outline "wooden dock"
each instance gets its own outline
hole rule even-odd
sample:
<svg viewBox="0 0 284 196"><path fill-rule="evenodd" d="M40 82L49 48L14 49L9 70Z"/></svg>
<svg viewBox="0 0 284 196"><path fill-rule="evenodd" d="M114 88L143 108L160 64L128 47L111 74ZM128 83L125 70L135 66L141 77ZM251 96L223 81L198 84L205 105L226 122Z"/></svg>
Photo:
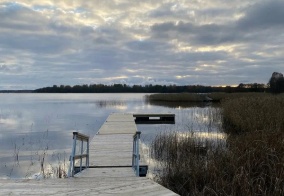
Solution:
<svg viewBox="0 0 284 196"><path fill-rule="evenodd" d="M113 166L111 167L120 166L131 167L132 163L132 154L133 136L137 130L134 120L133 115L129 114L111 114L99 130L97 135L93 139L90 145L90 167L103 166Z"/></svg>
<svg viewBox="0 0 284 196"><path fill-rule="evenodd" d="M133 114L133 116L135 119L135 123L138 124L175 124L175 114Z"/></svg>
<svg viewBox="0 0 284 196"><path fill-rule="evenodd" d="M75 175L75 177L64 179L55 179L33 180L26 179L20 180L0 180L0 195L154 195L178 195L146 177L136 177L132 167L132 158L133 136L137 131L134 114L111 114L107 119L91 142L89 150L90 155L89 165L90 167Z"/></svg>

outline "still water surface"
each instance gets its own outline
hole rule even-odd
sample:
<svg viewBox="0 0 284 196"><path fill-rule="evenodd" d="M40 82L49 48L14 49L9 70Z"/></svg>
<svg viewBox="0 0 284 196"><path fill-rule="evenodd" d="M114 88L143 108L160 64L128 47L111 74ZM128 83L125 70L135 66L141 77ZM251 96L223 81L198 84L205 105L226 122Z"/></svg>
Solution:
<svg viewBox="0 0 284 196"><path fill-rule="evenodd" d="M78 131L87 135L92 138L97 132L109 114L114 112L125 113L172 113L176 114L176 125L141 125L137 126L142 133L141 138L142 142L148 144L160 131L170 131L177 130L181 132L191 130L202 132L207 131L213 132L217 130L208 130L208 114L211 106L202 105L174 104L154 103L156 104L146 102L144 98L146 94L107 94L0 94L0 178L34 178L38 176L41 169L41 163L44 163L45 173L54 173L58 166L67 164L72 145L72 131Z"/></svg>

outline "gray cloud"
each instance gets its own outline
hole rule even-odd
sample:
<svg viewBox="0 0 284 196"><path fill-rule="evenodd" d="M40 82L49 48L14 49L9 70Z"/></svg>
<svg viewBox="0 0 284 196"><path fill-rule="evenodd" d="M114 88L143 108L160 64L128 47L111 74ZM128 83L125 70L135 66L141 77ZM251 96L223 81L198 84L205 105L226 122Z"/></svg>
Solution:
<svg viewBox="0 0 284 196"><path fill-rule="evenodd" d="M130 84L201 84L212 85L237 84L244 81L253 82L266 82L273 71L283 71L283 58L284 43L282 1L274 1L262 0L254 2L233 0L228 4L226 0L173 2L163 1L130 1L126 2L110 1L86 1L80 0L67 3L63 1L46 1L24 0L17 3L12 3L8 0L3 0L0 4L0 76L1 80L0 89L9 89L36 88L58 84L72 85L87 83L107 83L124 82Z"/></svg>
<svg viewBox="0 0 284 196"><path fill-rule="evenodd" d="M272 35L273 37L278 30L274 28L284 28L284 13L282 9L284 6L284 2L278 1L259 1L261 2L252 5L244 10L244 16L237 20L221 24L214 23L206 24L196 24L192 22L185 22L181 21L177 22L171 22L159 23L152 26L152 30L154 34L154 37L158 37L168 39L175 37L183 40L188 39L187 41L193 44L200 45L198 44L207 45L214 45L238 42L251 42L255 41L261 37L262 41L265 37ZM219 9L215 10L205 10L209 12L209 15L214 15L225 10ZM267 29L274 32L266 31ZM202 11L201 14L202 14L206 11ZM224 11L227 13L227 10Z"/></svg>
<svg viewBox="0 0 284 196"><path fill-rule="evenodd" d="M0 64L0 72L5 73L10 75L11 74L20 74L18 73L22 72L23 68L21 66L17 65L12 65Z"/></svg>
<svg viewBox="0 0 284 196"><path fill-rule="evenodd" d="M271 1L265 0L267 1L260 1L260 3L255 4L251 6L247 9L246 10L245 16L238 21L238 26L244 30L249 30L254 29L259 30L269 28L281 27L282 29L284 26L284 14L283 10L284 6L284 2L283 1L275 0Z"/></svg>
<svg viewBox="0 0 284 196"><path fill-rule="evenodd" d="M192 23L179 22L175 24L171 22L160 24L155 24L152 28L155 38L173 39L176 38L190 43L196 45L216 45L220 44L231 43L235 41L239 41L240 35L236 34L234 27L230 25L208 24L200 25L196 25Z"/></svg>

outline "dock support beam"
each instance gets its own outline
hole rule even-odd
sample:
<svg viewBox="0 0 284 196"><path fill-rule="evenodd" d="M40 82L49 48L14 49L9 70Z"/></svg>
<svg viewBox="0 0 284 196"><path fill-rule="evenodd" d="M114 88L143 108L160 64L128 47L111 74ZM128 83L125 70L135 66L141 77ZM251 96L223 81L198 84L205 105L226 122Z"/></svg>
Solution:
<svg viewBox="0 0 284 196"><path fill-rule="evenodd" d="M133 150L132 163L132 167L134 170L137 177L141 176L140 175L139 171L140 165L139 166L140 158L139 150L140 146L139 148L140 136L141 132L137 131L133 137Z"/></svg>

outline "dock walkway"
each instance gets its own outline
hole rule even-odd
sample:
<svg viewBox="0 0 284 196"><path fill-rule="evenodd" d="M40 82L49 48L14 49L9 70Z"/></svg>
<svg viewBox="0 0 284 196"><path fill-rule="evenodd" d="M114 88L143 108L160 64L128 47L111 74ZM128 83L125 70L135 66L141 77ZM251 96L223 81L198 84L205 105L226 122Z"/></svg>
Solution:
<svg viewBox="0 0 284 196"><path fill-rule="evenodd" d="M114 113L109 116L96 135L91 142L90 147L90 167L99 166L113 166L111 167L120 166L126 166L130 167L132 164L132 154L133 136L137 130L134 120L133 115L129 114L118 114Z"/></svg>
<svg viewBox="0 0 284 196"><path fill-rule="evenodd" d="M137 130L135 123L135 119L132 114L111 114L107 119L91 142L89 151L90 153L89 168L77 174L73 178L61 179L55 179L33 180L28 179L20 180L0 180L0 195L147 195L170 195L178 195L173 192L145 177L136 177L131 165L132 165L132 154L133 136Z"/></svg>

